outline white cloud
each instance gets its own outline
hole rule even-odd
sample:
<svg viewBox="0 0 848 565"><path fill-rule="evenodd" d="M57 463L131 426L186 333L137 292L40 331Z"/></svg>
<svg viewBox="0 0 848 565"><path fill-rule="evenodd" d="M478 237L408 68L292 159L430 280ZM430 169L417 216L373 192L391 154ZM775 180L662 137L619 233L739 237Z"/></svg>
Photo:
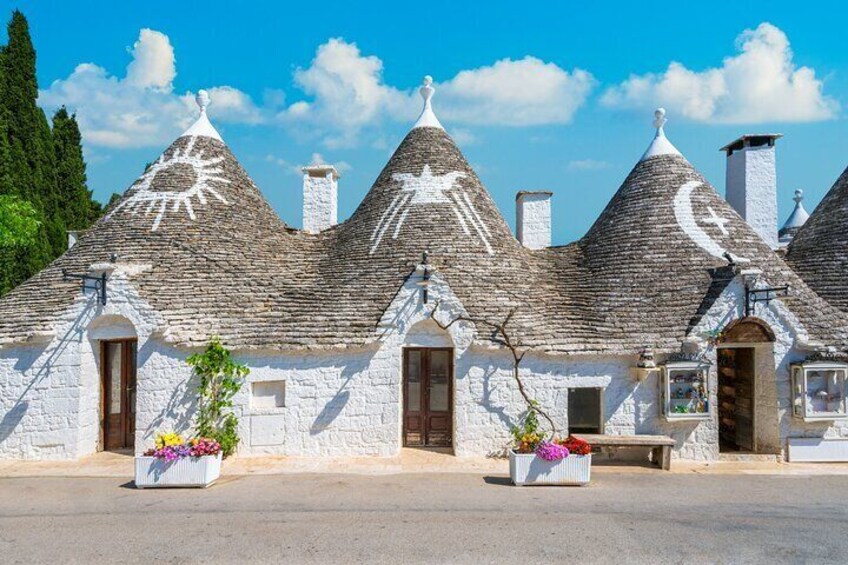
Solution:
<svg viewBox="0 0 848 565"><path fill-rule="evenodd" d="M320 45L310 67L297 69L294 76L295 83L308 95L312 97L312 101L299 101L289 107L279 115L286 122L305 122L323 135L325 144L331 147L354 144L362 128L379 125L386 117L403 113L401 109L410 107L410 96L384 83L382 77L383 62L376 56L363 56L356 44L346 42L338 37Z"/></svg>
<svg viewBox="0 0 848 565"><path fill-rule="evenodd" d="M591 159L580 159L570 161L567 166L569 170L588 171L602 170L607 168L611 165L607 161Z"/></svg>
<svg viewBox="0 0 848 565"><path fill-rule="evenodd" d="M787 35L773 24L763 23L753 30L745 30L737 39L738 55L725 58L721 67L707 69L699 72L688 69L680 62L672 62L664 73L633 76L620 84L607 90L602 97L602 103L610 107L646 109L663 106L692 120L726 123L800 122L823 120L835 117L838 111L838 102L823 93L823 83L810 67L796 67Z"/></svg>
<svg viewBox="0 0 848 565"><path fill-rule="evenodd" d="M50 86L39 93L39 104L50 111L64 104L77 115L86 145L123 148L157 146L171 142L198 117L193 93L178 95L173 92L173 80L176 75L174 51L167 36L154 30L142 29L130 52L133 58L127 67L125 78L110 75L104 68L92 63L84 63L77 66L67 78L54 81ZM257 123L263 120L262 110L255 105L248 95L230 86L208 87L212 100L209 110L211 118L226 122Z"/></svg>
<svg viewBox="0 0 848 565"><path fill-rule="evenodd" d="M286 123L307 126L330 147L355 144L361 141L363 132L388 121L413 123L422 106L416 88L400 89L383 81L383 61L374 55L363 55L357 45L335 37L319 47L310 66L295 71L295 82L311 99L295 102L278 116ZM435 111L445 124L520 126L568 123L582 105L596 82L588 72L578 69L569 72L556 65L529 56L519 60L504 59L488 66L462 71L448 81L436 84ZM467 130L455 130L468 142L473 134Z"/></svg>
<svg viewBox="0 0 848 565"><path fill-rule="evenodd" d="M438 93L441 113L446 120L460 123L480 125L526 126L570 123L575 112L584 104L595 82L591 74L580 69L569 72L552 63L546 63L534 57L528 56L518 60L503 59L489 66L459 72L454 78L440 85Z"/></svg>
<svg viewBox="0 0 848 565"><path fill-rule="evenodd" d="M127 68L126 82L131 85L140 88L150 87L170 91L172 87L172 82L176 75L174 51L168 36L160 32L145 28L140 31L139 39L135 43L131 51L132 59Z"/></svg>

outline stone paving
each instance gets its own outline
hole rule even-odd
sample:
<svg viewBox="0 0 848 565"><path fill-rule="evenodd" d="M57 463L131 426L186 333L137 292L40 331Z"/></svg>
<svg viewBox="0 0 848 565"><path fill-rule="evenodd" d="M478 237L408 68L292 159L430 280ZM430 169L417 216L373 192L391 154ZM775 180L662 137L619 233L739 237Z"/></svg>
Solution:
<svg viewBox="0 0 848 565"><path fill-rule="evenodd" d="M224 461L223 476L231 476L317 473L375 475L426 473L508 474L508 460L503 458L456 457L446 451L411 449L403 449L397 457L339 457L335 458L262 456L256 457L234 457ZM133 460L130 454L102 452L76 461L0 461L0 477L133 477ZM755 461L723 461L710 463L674 461L670 474L700 473L719 474L807 475L848 475L848 464L792 464L765 460ZM594 474L636 473L667 474L646 462L632 461L609 461L595 454L592 470Z"/></svg>

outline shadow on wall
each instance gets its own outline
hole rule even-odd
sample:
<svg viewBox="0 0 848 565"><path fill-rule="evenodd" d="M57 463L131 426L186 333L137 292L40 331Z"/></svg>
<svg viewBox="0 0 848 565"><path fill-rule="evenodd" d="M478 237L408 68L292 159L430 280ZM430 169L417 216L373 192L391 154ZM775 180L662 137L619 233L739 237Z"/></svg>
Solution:
<svg viewBox="0 0 848 565"><path fill-rule="evenodd" d="M2 420L0 420L0 443L4 442L12 433L19 424L28 410L29 402L25 400L19 400L17 404L3 416Z"/></svg>
<svg viewBox="0 0 848 565"><path fill-rule="evenodd" d="M0 444L11 435L21 422L28 411L29 401L24 398L35 385L49 376L55 363L67 349L71 343L79 343L74 338L74 334L81 334L84 330L84 321L88 314L96 304L96 297L92 296L87 302L64 335L56 340L57 344L44 360L41 366L33 375L30 381L19 395L12 408L5 414L0 422ZM30 350L30 354L19 357L14 366L15 370L25 374L49 349L52 342L43 348Z"/></svg>
<svg viewBox="0 0 848 565"><path fill-rule="evenodd" d="M496 368L491 365L485 369L482 381L483 386L482 395L480 399L475 402L480 406L485 409L488 413L496 415L501 422L507 429L511 429L517 423L507 413L505 407L494 405L492 401L492 394L499 388L492 385L492 378L496 372Z"/></svg>
<svg viewBox="0 0 848 565"><path fill-rule="evenodd" d="M190 429L197 406L197 389L200 381L192 374L193 376L180 382L175 386L168 386L173 391L168 400L144 431L144 437L148 438L158 431L166 429L182 433ZM138 352L138 367L144 367L154 351L156 346L149 339ZM151 395L157 391L146 391Z"/></svg>
<svg viewBox="0 0 848 565"><path fill-rule="evenodd" d="M350 398L350 390L342 390L347 385L346 381L341 390L339 389L332 399L326 403L324 407L317 416L310 428L310 435L317 435L326 430L341 413L348 402Z"/></svg>
<svg viewBox="0 0 848 565"><path fill-rule="evenodd" d="M346 389L353 379L368 369L374 356L377 351L371 351L361 358L350 362L343 367L340 375L344 380L339 388L334 395L324 406L315 419L310 428L310 435L315 436L327 430L332 423L336 420L347 405L350 399L350 390Z"/></svg>

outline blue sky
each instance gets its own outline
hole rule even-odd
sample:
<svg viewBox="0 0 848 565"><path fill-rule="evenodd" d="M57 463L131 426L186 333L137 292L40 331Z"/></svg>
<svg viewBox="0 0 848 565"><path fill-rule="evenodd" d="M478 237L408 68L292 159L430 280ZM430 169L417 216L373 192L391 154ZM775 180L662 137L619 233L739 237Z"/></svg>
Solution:
<svg viewBox="0 0 848 565"><path fill-rule="evenodd" d="M802 10L790 2L680 3L577 3L453 2L251 2L248 7L210 0L203 2L2 2L5 14L18 6L29 19L37 52L42 105L51 110L61 103L78 112L84 135L90 186L101 201L127 188L150 160L154 160L192 117L191 94L201 88L212 89L211 120L285 222L300 226L301 183L296 166L310 162L314 153L341 167L340 218L350 215L416 117L421 105L414 91L426 73L436 79L435 109L449 133L453 134L511 224L514 219L514 193L520 189L554 190L554 244L576 240L587 230L652 139L652 108L661 105L668 109L667 136L721 193L724 189L724 160L718 148L744 133L783 132L778 148L780 222L790 213L792 191L803 187L811 211L848 163L848 125L844 119L848 96L848 51L844 47L845 8L836 2Z"/></svg>

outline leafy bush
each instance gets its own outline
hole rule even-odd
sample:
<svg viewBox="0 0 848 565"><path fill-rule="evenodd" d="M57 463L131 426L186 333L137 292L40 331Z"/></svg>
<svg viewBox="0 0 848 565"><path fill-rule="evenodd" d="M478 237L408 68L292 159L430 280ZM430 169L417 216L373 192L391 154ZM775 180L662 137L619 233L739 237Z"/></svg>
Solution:
<svg viewBox="0 0 848 565"><path fill-rule="evenodd" d="M223 346L219 338L213 337L208 344L204 352L188 356L187 363L193 367L195 373L200 379L198 390L198 407L196 417L197 436L217 440L225 457L230 456L235 450L239 442L238 429L238 419L232 411L233 398L240 390L249 371L248 367L233 360L230 351Z"/></svg>
<svg viewBox="0 0 848 565"><path fill-rule="evenodd" d="M30 202L11 195L0 195L0 249L19 247L26 247L31 244L37 235L42 222L39 214Z"/></svg>
<svg viewBox="0 0 848 565"><path fill-rule="evenodd" d="M537 411L532 405L519 423L511 428L515 450L519 453L533 453L543 439L543 434L540 428Z"/></svg>

